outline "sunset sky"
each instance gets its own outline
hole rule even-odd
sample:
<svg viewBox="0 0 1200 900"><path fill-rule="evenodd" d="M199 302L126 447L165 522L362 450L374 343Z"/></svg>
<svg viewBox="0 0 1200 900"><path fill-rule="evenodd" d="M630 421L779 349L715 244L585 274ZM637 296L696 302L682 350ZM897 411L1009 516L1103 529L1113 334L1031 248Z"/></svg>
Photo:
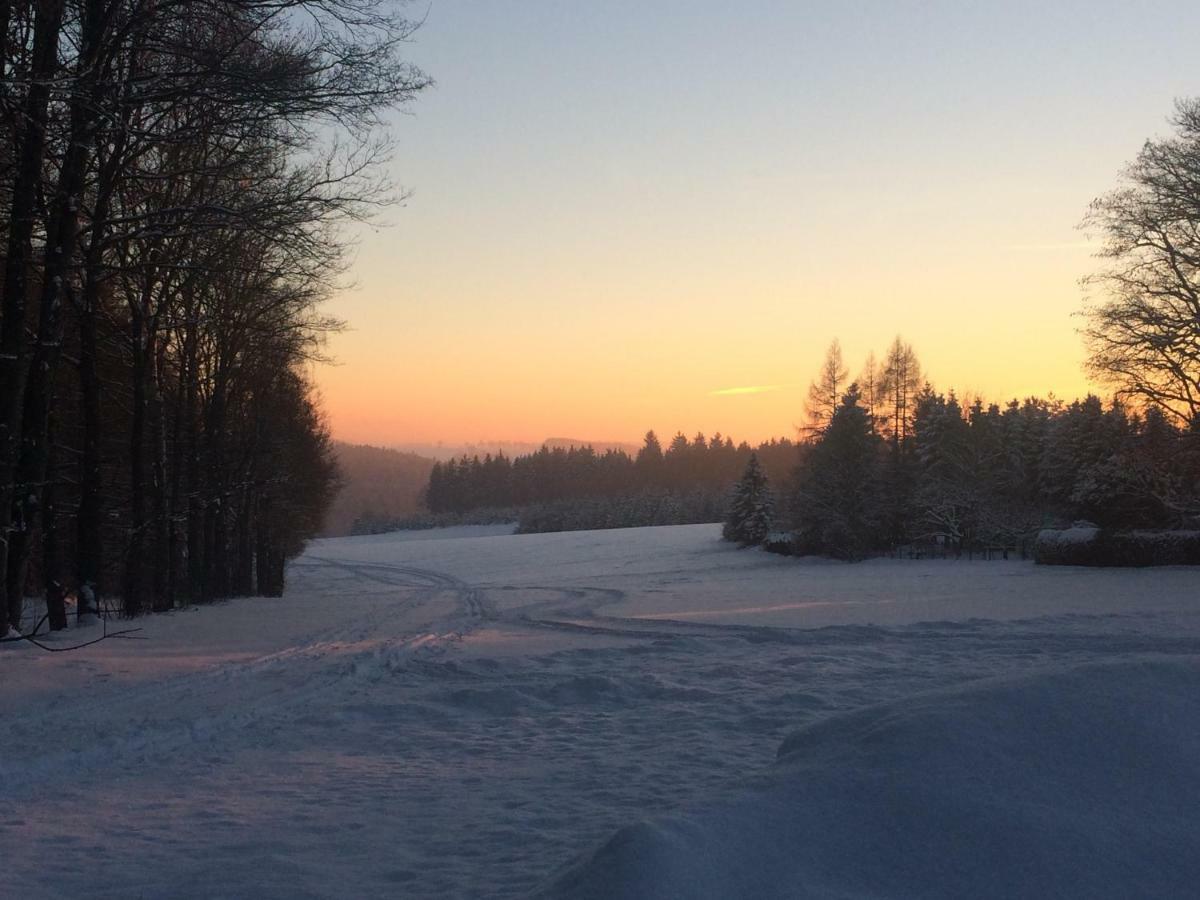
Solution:
<svg viewBox="0 0 1200 900"><path fill-rule="evenodd" d="M831 337L840 338L851 370L901 332L937 386L997 399L1034 393L1071 397L1086 390L1075 316L1094 249L1077 227L1091 199L1109 188L1146 138L1165 133L1174 98L1200 93L1200 5L1193 2L787 2L435 0L407 55L438 81L395 124L394 178L413 192L407 204L361 234L352 270L355 284L329 304L350 327L329 344L336 363L315 375L336 438L380 444L571 437L636 441L646 429L721 432L750 440L791 433L802 417L804 395Z"/></svg>

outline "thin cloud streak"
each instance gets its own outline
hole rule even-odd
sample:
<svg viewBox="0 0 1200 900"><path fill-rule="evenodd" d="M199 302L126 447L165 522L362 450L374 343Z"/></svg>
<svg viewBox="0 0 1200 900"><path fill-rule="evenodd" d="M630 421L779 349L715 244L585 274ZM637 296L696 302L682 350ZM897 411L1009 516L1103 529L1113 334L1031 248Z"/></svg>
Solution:
<svg viewBox="0 0 1200 900"><path fill-rule="evenodd" d="M1082 241L1038 243L1008 245L1007 250L1019 252L1040 252L1068 250L1098 249L1100 245L1097 241Z"/></svg>
<svg viewBox="0 0 1200 900"><path fill-rule="evenodd" d="M766 385L764 386L750 386L729 388L711 391L709 396L728 396L745 395L763 393L775 391L782 389L784 385Z"/></svg>

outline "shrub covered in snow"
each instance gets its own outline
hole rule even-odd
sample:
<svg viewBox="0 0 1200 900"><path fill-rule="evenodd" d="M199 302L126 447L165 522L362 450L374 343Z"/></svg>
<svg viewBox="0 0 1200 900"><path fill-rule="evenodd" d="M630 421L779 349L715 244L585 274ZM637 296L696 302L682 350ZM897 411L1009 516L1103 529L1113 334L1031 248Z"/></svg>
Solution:
<svg viewBox="0 0 1200 900"><path fill-rule="evenodd" d="M1070 528L1061 530L1047 529L1040 532L1034 546L1035 562L1050 565L1113 566L1200 565L1200 531L1186 530L1141 530L1121 532L1110 531L1085 523L1077 523Z"/></svg>
<svg viewBox="0 0 1200 900"><path fill-rule="evenodd" d="M787 556L796 553L796 537L794 533L789 531L776 531L768 534L762 543L763 548L768 552Z"/></svg>

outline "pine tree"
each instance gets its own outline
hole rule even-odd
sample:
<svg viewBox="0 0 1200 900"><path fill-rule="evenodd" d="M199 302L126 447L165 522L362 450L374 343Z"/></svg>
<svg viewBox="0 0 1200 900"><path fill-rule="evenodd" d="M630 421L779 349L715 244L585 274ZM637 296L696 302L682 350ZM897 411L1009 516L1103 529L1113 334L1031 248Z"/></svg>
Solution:
<svg viewBox="0 0 1200 900"><path fill-rule="evenodd" d="M756 455L752 454L741 478L733 489L728 513L723 530L723 538L747 546L758 545L767 537L773 520L771 497L766 475Z"/></svg>
<svg viewBox="0 0 1200 900"><path fill-rule="evenodd" d="M651 430L646 433L644 440L644 445L637 454L635 461L635 468L640 485L645 488L659 485L662 479L664 456L660 442L655 432Z"/></svg>
<svg viewBox="0 0 1200 900"><path fill-rule="evenodd" d="M859 560L880 546L879 480L880 440L872 431L867 410L861 404L857 384L851 384L821 437L811 450L797 474L798 488L793 509L793 522L798 545L802 550Z"/></svg>
<svg viewBox="0 0 1200 900"><path fill-rule="evenodd" d="M935 537L959 551L974 539L979 519L980 495L986 483L984 476L974 468L975 459L972 450L972 430L952 390L948 398L927 386L918 394L913 423L913 443L915 447L917 483L909 518L917 536Z"/></svg>

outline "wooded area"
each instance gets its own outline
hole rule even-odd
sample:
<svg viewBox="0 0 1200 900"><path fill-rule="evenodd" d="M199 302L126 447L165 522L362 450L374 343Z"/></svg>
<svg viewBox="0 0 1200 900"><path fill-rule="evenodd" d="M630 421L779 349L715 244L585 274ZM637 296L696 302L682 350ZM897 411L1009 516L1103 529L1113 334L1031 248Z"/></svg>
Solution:
<svg viewBox="0 0 1200 900"><path fill-rule="evenodd" d="M40 0L0 3L0 224L5 249L0 331L0 636L20 623L26 591L45 592L55 627L61 627L63 590L76 588L85 606L115 592L126 615L230 595L282 592L284 563L318 527L337 480L326 429L312 398L306 370L336 322L318 307L343 272L340 224L361 218L395 195L378 168L388 153L379 115L425 87L425 75L400 61L397 50L415 26L378 0Z"/></svg>

